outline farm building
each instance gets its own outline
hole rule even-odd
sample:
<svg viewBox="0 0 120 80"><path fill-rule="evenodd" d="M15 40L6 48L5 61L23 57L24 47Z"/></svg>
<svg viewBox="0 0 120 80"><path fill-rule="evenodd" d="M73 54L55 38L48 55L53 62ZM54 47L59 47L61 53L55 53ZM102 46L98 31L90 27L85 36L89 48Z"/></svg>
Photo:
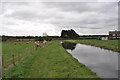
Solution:
<svg viewBox="0 0 120 80"><path fill-rule="evenodd" d="M109 40L118 39L120 39L120 31L110 31L109 34Z"/></svg>
<svg viewBox="0 0 120 80"><path fill-rule="evenodd" d="M108 37L101 37L100 40L108 40Z"/></svg>

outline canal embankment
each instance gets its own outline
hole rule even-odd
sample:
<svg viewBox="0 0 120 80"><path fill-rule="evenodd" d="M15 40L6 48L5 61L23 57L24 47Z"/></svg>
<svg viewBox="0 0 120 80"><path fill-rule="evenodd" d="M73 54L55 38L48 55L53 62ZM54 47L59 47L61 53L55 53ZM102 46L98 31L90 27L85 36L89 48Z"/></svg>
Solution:
<svg viewBox="0 0 120 80"><path fill-rule="evenodd" d="M120 40L101 40L89 39L90 40L87 39L83 40L85 39L81 40L63 40L66 41L77 43L89 45L102 48L105 49L111 50L116 52L120 52L120 48L119 44Z"/></svg>

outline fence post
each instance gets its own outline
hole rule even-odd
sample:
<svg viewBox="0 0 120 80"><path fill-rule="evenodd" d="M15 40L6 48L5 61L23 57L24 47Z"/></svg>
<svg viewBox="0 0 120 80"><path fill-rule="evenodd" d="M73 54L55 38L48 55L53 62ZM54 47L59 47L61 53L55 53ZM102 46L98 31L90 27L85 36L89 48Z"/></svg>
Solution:
<svg viewBox="0 0 120 80"><path fill-rule="evenodd" d="M28 48L28 52L29 50L28 55L29 57L30 53L30 48Z"/></svg>
<svg viewBox="0 0 120 80"><path fill-rule="evenodd" d="M34 46L34 51L35 49L35 44Z"/></svg>
<svg viewBox="0 0 120 80"><path fill-rule="evenodd" d="M18 53L18 59L20 62L20 53Z"/></svg>
<svg viewBox="0 0 120 80"><path fill-rule="evenodd" d="M29 53L28 49L29 50L30 49L26 48L26 57L28 57Z"/></svg>
<svg viewBox="0 0 120 80"><path fill-rule="evenodd" d="M28 57L30 54L30 48L28 46Z"/></svg>
<svg viewBox="0 0 120 80"><path fill-rule="evenodd" d="M31 56L33 53L33 49L31 49Z"/></svg>
<svg viewBox="0 0 120 80"><path fill-rule="evenodd" d="M12 55L13 59L13 64L15 67L15 61L14 57L15 55L14 54Z"/></svg>
<svg viewBox="0 0 120 80"><path fill-rule="evenodd" d="M1 74L3 78L4 74L4 58L2 54L2 65L1 63L2 67L2 72L1 73L3 74Z"/></svg>
<svg viewBox="0 0 120 80"><path fill-rule="evenodd" d="M38 46L38 45L35 45L35 49L37 52Z"/></svg>

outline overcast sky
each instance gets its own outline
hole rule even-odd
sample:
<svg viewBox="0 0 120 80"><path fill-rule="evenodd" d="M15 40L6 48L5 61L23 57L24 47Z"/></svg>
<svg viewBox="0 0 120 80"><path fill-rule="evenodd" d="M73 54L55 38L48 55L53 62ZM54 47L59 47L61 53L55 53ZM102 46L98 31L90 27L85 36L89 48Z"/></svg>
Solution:
<svg viewBox="0 0 120 80"><path fill-rule="evenodd" d="M24 36L22 35L28 36L26 35L37 36L35 35L40 36L44 33L46 33L49 35L56 35L60 36L61 32L64 28L66 30L70 29L74 29L77 33L81 35L94 34L109 34L107 33L111 30L118 30L118 3L116 2L3 2L2 5L2 12L0 12L0 16L2 19L2 31L0 31L0 34L5 35Z"/></svg>

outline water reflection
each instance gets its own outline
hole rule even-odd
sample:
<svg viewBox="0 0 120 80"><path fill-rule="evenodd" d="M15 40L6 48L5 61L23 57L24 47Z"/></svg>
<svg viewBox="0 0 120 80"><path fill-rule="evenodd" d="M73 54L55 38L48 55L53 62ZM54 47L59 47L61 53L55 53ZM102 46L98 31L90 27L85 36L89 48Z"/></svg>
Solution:
<svg viewBox="0 0 120 80"><path fill-rule="evenodd" d="M62 42L62 45L65 49L74 50L76 46L76 43L64 42Z"/></svg>
<svg viewBox="0 0 120 80"><path fill-rule="evenodd" d="M119 53L118 52L114 52L112 51L99 48L91 46L80 44L71 43L67 42L63 42L62 45L66 50L68 52L75 58L78 59L79 62L84 64L94 72L95 72L102 78L118 78L118 57Z"/></svg>

